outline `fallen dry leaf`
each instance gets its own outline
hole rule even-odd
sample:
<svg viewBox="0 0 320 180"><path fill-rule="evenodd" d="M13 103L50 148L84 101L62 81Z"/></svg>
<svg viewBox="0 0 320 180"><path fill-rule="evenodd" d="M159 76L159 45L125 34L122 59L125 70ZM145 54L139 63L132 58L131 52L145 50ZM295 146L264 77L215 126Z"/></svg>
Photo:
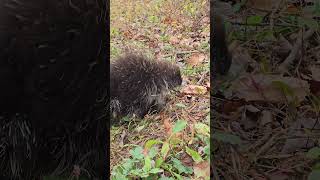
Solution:
<svg viewBox="0 0 320 180"><path fill-rule="evenodd" d="M275 52L284 59L287 57L290 52L292 48L292 44L282 35L280 33L280 37L277 43L273 46L274 52Z"/></svg>
<svg viewBox="0 0 320 180"><path fill-rule="evenodd" d="M311 80L310 82L309 80L310 85L310 89L311 93L312 93L317 96L320 96L320 81L315 81Z"/></svg>
<svg viewBox="0 0 320 180"><path fill-rule="evenodd" d="M170 121L170 118L165 118L164 121L164 127L166 132L168 136L171 135L172 129L172 125Z"/></svg>
<svg viewBox="0 0 320 180"><path fill-rule="evenodd" d="M187 61L188 64L192 66L196 66L200 64L206 59L206 55L201 53L194 53L194 55L193 53Z"/></svg>
<svg viewBox="0 0 320 180"><path fill-rule="evenodd" d="M170 44L174 45L179 43L180 41L177 37L173 36L171 36L169 40Z"/></svg>
<svg viewBox="0 0 320 180"><path fill-rule="evenodd" d="M314 66L316 65L312 66L311 65L310 70L312 74L312 79L316 81L320 81L320 67L318 66Z"/></svg>
<svg viewBox="0 0 320 180"><path fill-rule="evenodd" d="M289 179L289 175L287 173L280 171L276 171L272 173L268 176L270 179L281 180L288 180Z"/></svg>
<svg viewBox="0 0 320 180"><path fill-rule="evenodd" d="M167 24L172 24L174 20L170 17L166 17L162 22L162 23Z"/></svg>
<svg viewBox="0 0 320 180"><path fill-rule="evenodd" d="M240 123L242 126L244 130L248 130L256 128L258 124L257 121L257 117L256 117L260 111L260 110L252 105L246 105L242 107L241 108L245 110L244 113L242 113L240 121Z"/></svg>
<svg viewBox="0 0 320 180"><path fill-rule="evenodd" d="M282 1L274 0L248 0L247 2L247 6L253 8L264 10L273 10L277 5L277 4L281 2Z"/></svg>
<svg viewBox="0 0 320 180"><path fill-rule="evenodd" d="M182 152L181 157L181 159L180 159L183 165L186 166L191 167L193 165L193 161L192 157L187 154L188 153Z"/></svg>
<svg viewBox="0 0 320 180"><path fill-rule="evenodd" d="M207 93L207 88L203 86L193 85L187 85L189 86L185 86L181 91L183 94L190 95L202 95Z"/></svg>
<svg viewBox="0 0 320 180"><path fill-rule="evenodd" d="M198 178L202 177L203 178L209 178L210 176L210 165L208 161L203 161L199 163L194 165L193 167L195 176Z"/></svg>
<svg viewBox="0 0 320 180"><path fill-rule="evenodd" d="M180 41L180 45L188 47L192 47L190 45L192 44L193 40L192 38L187 38L189 39L183 39Z"/></svg>
<svg viewBox="0 0 320 180"><path fill-rule="evenodd" d="M242 106L246 103L240 100L238 101L226 101L222 104L221 111L221 112L225 114L229 114L236 111Z"/></svg>
<svg viewBox="0 0 320 180"><path fill-rule="evenodd" d="M320 125L317 120L318 119L306 118L299 116L296 122L293 123L290 127L290 129L288 133L288 137L283 147L281 152L285 154L290 153L301 150L303 148L311 148L315 146L317 140L313 138L308 137L308 130L305 129L307 129L311 130L312 128L315 132L320 130Z"/></svg>
<svg viewBox="0 0 320 180"><path fill-rule="evenodd" d="M273 117L272 112L267 110L263 110L261 114L262 114L260 120L260 124L263 126L269 123L272 123L273 119Z"/></svg>
<svg viewBox="0 0 320 180"><path fill-rule="evenodd" d="M125 30L123 34L124 36L125 37L129 39L132 39L134 35L133 34L130 30L126 30L126 32Z"/></svg>
<svg viewBox="0 0 320 180"><path fill-rule="evenodd" d="M254 69L259 66L256 62L250 55L247 49L248 48L241 47L241 45L236 41L235 41L231 43L228 48L229 48L232 55L232 63L229 70L229 74L235 76L240 76L238 75L244 73L249 65L250 63L252 67L253 66Z"/></svg>
<svg viewBox="0 0 320 180"><path fill-rule="evenodd" d="M258 101L281 102L285 102L293 100L295 97L298 102L303 101L310 91L308 82L300 79L289 77L284 77L277 75L272 75L256 74L258 75L245 74L232 83L231 88L227 91L232 91L232 93L226 93L229 94L234 94L235 97L243 98L248 101ZM290 87L290 90L294 96L294 97L291 97L287 95L278 87L274 85L274 82L280 82Z"/></svg>

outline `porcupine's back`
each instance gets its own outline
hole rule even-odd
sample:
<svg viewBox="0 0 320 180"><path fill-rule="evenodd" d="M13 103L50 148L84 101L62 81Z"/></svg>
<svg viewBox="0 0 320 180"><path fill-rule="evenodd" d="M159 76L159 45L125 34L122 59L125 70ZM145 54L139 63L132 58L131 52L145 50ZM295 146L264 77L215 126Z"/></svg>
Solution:
<svg viewBox="0 0 320 180"><path fill-rule="evenodd" d="M169 62L150 60L141 55L128 54L119 58L112 63L110 72L111 78L110 84L111 88L111 112L118 114L114 116L136 115L141 118L153 107L157 110L161 109L165 104L165 98L167 91L181 85L182 80L179 67Z"/></svg>

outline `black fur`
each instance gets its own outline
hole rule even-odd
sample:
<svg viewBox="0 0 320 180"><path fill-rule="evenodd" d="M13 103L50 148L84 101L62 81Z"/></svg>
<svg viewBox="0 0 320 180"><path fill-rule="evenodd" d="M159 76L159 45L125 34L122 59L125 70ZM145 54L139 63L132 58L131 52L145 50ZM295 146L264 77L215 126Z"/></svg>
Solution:
<svg viewBox="0 0 320 180"><path fill-rule="evenodd" d="M216 77L216 73L223 75L227 74L232 62L232 57L231 53L228 49L228 46L226 41L226 37L225 26L223 18L217 14L214 10L215 6L215 2L216 1L212 0L210 2L210 30L211 34L210 39L211 43L210 50L211 57L213 58L210 69L211 69L211 77Z"/></svg>
<svg viewBox="0 0 320 180"><path fill-rule="evenodd" d="M150 110L159 110L166 104L166 94L169 90L182 84L182 80L179 67L169 62L150 60L143 56L139 55L128 54L112 62L110 71L111 81L110 79L111 93L111 111L115 118L134 114L140 118L144 117L148 112Z"/></svg>
<svg viewBox="0 0 320 180"><path fill-rule="evenodd" d="M106 53L107 37L106 28L107 6L105 0L3 0L0 4L0 121L0 174L7 179L33 179L53 172L57 174L70 173L74 165L78 164L82 168L87 169L92 176L101 177L104 171L102 164L104 160L105 142L106 119L100 117L105 111L106 103L103 99L108 91L106 79L107 73Z"/></svg>

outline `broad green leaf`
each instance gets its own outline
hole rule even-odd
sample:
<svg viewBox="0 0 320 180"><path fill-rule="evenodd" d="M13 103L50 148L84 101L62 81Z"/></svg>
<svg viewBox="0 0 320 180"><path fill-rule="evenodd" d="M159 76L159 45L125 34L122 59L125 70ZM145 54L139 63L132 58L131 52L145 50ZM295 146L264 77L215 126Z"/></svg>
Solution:
<svg viewBox="0 0 320 180"><path fill-rule="evenodd" d="M197 163L202 162L200 161L204 161L203 160L198 152L193 150L190 148L186 146L186 153L191 156L193 160Z"/></svg>
<svg viewBox="0 0 320 180"><path fill-rule="evenodd" d="M179 172L181 175L181 173L192 174L193 172L192 168L184 166L181 162L181 161L175 158L172 159L173 165Z"/></svg>
<svg viewBox="0 0 320 180"><path fill-rule="evenodd" d="M165 159L170 148L169 147L169 143L168 142L164 142L161 150L161 154L163 159Z"/></svg>
<svg viewBox="0 0 320 180"><path fill-rule="evenodd" d="M308 27L309 28L316 30L320 29L319 28L319 24L317 20L310 18L299 17L298 20L299 25L305 26L304 25Z"/></svg>
<svg viewBox="0 0 320 180"><path fill-rule="evenodd" d="M316 1L314 5L314 12L313 10L314 15L319 16L320 14L320 1Z"/></svg>
<svg viewBox="0 0 320 180"><path fill-rule="evenodd" d="M195 125L195 129L197 133L207 136L210 136L210 127L207 125L203 123L196 123Z"/></svg>
<svg viewBox="0 0 320 180"><path fill-rule="evenodd" d="M149 172L151 169L152 168L151 163L151 158L148 156L146 156L145 159L145 163L143 168L144 172Z"/></svg>
<svg viewBox="0 0 320 180"><path fill-rule="evenodd" d="M125 180L129 180L125 175L121 174L116 174L114 177L113 175L111 179L114 180L119 180L120 179ZM46 180L50 180L48 179L43 179ZM61 179L60 178L60 180L61 180Z"/></svg>
<svg viewBox="0 0 320 180"><path fill-rule="evenodd" d="M254 15L256 16L251 16L247 18L247 23L250 24L254 25L262 23L263 19L263 17L262 16Z"/></svg>
<svg viewBox="0 0 320 180"><path fill-rule="evenodd" d="M154 158L157 154L158 153L158 149L154 147L152 147L149 151L148 155L149 155L150 158Z"/></svg>
<svg viewBox="0 0 320 180"><path fill-rule="evenodd" d="M144 157L143 152L143 148L140 146L137 147L132 150L130 150L130 154L131 154L133 158L138 159L143 159Z"/></svg>
<svg viewBox="0 0 320 180"><path fill-rule="evenodd" d="M156 16L152 16L154 15L150 16L149 15L148 19L151 23L155 23L159 22L159 18Z"/></svg>
<svg viewBox="0 0 320 180"><path fill-rule="evenodd" d="M319 162L315 164L312 168L314 170L320 170L320 163Z"/></svg>
<svg viewBox="0 0 320 180"><path fill-rule="evenodd" d="M320 178L320 170L314 170L309 174L308 179L309 180L319 180Z"/></svg>
<svg viewBox="0 0 320 180"><path fill-rule="evenodd" d="M311 149L307 152L306 156L309 158L314 159L318 159L320 156L320 148L319 147L315 147Z"/></svg>
<svg viewBox="0 0 320 180"><path fill-rule="evenodd" d="M290 86L285 83L281 81L272 81L272 84L276 87L283 91L284 94L291 97L294 97L294 92Z"/></svg>
<svg viewBox="0 0 320 180"><path fill-rule="evenodd" d="M155 166L157 168L161 167L161 166L164 161L162 157L160 157L156 159Z"/></svg>
<svg viewBox="0 0 320 180"><path fill-rule="evenodd" d="M158 168L155 168L151 169L149 173L154 174L160 173L163 172L163 169Z"/></svg>
<svg viewBox="0 0 320 180"><path fill-rule="evenodd" d="M261 32L259 32L256 36L256 40L260 42L263 41L273 41L277 39L274 37L274 33L273 31L268 29L269 30L265 30Z"/></svg>
<svg viewBox="0 0 320 180"><path fill-rule="evenodd" d="M204 150L203 150L206 155L209 156L210 159L210 145L208 145L204 147Z"/></svg>
<svg viewBox="0 0 320 180"><path fill-rule="evenodd" d="M232 7L234 8L232 8L234 12L239 12L242 6L241 3L237 3Z"/></svg>
<svg viewBox="0 0 320 180"><path fill-rule="evenodd" d="M226 133L219 132L215 132L213 135L213 138L219 141L222 141L223 142L232 144L237 145L241 144L241 140L238 136Z"/></svg>
<svg viewBox="0 0 320 180"><path fill-rule="evenodd" d="M142 169L134 169L130 171L130 174L133 175L138 176L142 176L140 175L144 172L143 171Z"/></svg>
<svg viewBox="0 0 320 180"><path fill-rule="evenodd" d="M179 120L179 122L178 120L173 128L173 133L176 133L181 131L186 127L187 123L187 122L183 120Z"/></svg>
<svg viewBox="0 0 320 180"><path fill-rule="evenodd" d="M133 168L134 162L132 159L126 159L122 165L123 174L127 175L132 168Z"/></svg>
<svg viewBox="0 0 320 180"><path fill-rule="evenodd" d="M158 140L150 139L152 140L148 140L145 144L145 149L149 150L152 146L156 144L159 144L163 141Z"/></svg>
<svg viewBox="0 0 320 180"><path fill-rule="evenodd" d="M183 177L181 175L174 172L172 172L176 177L178 180L183 180Z"/></svg>

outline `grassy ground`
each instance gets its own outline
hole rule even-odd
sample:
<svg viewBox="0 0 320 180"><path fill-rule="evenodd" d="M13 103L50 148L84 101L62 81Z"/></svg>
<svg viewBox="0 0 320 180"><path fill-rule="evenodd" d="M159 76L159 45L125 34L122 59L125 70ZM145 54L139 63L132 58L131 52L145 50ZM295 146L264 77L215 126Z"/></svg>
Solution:
<svg viewBox="0 0 320 180"><path fill-rule="evenodd" d="M290 1L267 1L257 0L246 3L240 3L230 6L222 3L216 12L222 14L230 13L226 18L229 31L229 40L235 40L231 47L233 54L233 64L228 75L215 89L216 93L212 98L214 106L212 110L212 124L214 128L214 164L213 173L217 179L225 179L229 180L266 179L320 179L319 162L319 132L320 92L319 31L320 3L301 4Z"/></svg>
<svg viewBox="0 0 320 180"><path fill-rule="evenodd" d="M209 77L209 2L205 0L195 1L190 0L184 1L144 0L111 0L111 54L112 60L129 50L144 54L151 58L159 60L166 60L177 63L181 68L184 81L179 93L172 94L171 99L167 106L161 113L147 116L141 120L131 120L118 127L111 127L111 163L112 179L132 179L136 178L159 179L204 179L209 177L209 94L208 90L210 86Z"/></svg>

